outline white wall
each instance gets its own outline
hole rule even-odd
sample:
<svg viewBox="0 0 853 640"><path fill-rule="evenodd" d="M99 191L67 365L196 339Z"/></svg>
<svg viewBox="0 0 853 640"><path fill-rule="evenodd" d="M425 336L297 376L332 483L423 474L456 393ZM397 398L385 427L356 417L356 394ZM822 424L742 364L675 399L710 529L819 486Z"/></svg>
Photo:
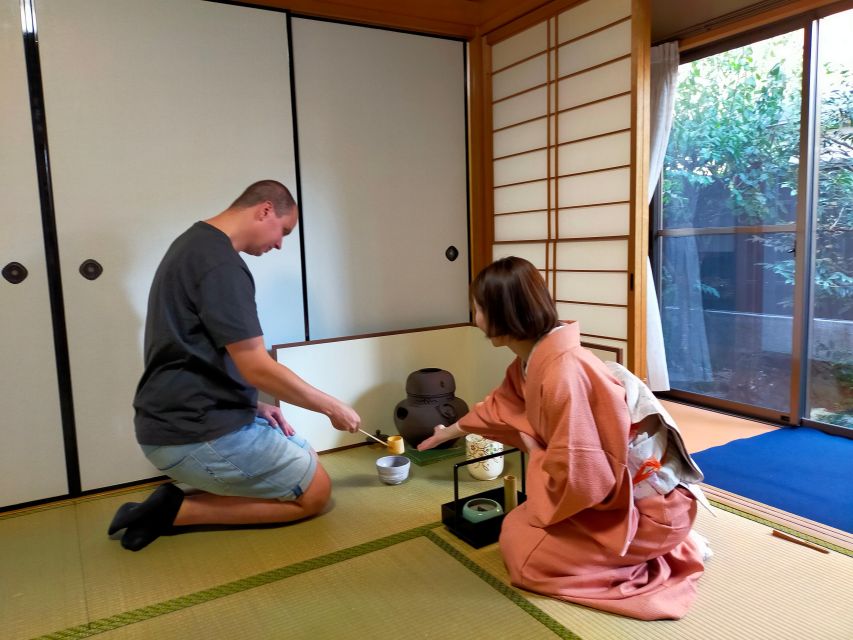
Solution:
<svg viewBox="0 0 853 640"><path fill-rule="evenodd" d="M378 428L385 434L397 433L393 418L396 404L406 398L405 383L409 373L425 367L442 368L453 374L457 387L456 395L471 406L481 399L503 379L506 368L515 356L507 348L494 348L478 328L471 326L457 327L328 342L314 345L283 346L275 350L276 359L306 380L354 407L363 420L363 428L371 434ZM335 431L325 416L282 403L282 410L287 420L320 451L365 441L365 435Z"/></svg>

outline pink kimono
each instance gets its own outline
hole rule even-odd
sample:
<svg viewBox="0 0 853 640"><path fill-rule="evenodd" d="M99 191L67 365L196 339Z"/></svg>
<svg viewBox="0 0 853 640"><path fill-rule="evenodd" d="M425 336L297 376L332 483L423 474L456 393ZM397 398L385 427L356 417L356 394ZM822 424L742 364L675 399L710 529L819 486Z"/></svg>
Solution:
<svg viewBox="0 0 853 640"><path fill-rule="evenodd" d="M695 598L695 583L704 571L700 546L688 537L696 514L696 499L681 486L664 495L657 494L634 501L632 479L626 463L631 422L623 388L601 361L581 346L578 323L570 323L546 335L537 344L529 360L525 378L519 358L510 365L502 384L458 422L462 429L524 449L519 430L536 438L545 448L530 454L527 476L527 500L506 516L500 538L500 547L513 584L524 589L603 610L645 620L682 618Z"/></svg>

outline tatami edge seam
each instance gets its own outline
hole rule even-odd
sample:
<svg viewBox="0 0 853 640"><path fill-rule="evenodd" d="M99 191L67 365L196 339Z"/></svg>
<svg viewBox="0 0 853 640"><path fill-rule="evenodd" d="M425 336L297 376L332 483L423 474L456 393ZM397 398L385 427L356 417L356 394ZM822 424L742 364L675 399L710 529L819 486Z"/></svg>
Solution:
<svg viewBox="0 0 853 640"><path fill-rule="evenodd" d="M853 551L816 537L810 535L784 525L743 510L737 508L725 503L710 498L709 501L715 507L766 526L783 532L803 540L834 551L849 557L853 557Z"/></svg>
<svg viewBox="0 0 853 640"><path fill-rule="evenodd" d="M432 531L431 530L424 532L425 537L476 575L481 579L559 637L568 640L583 640L555 619L527 600L512 587L508 585L479 565Z"/></svg>
<svg viewBox="0 0 853 640"><path fill-rule="evenodd" d="M73 640L85 638L167 614L272 583L297 575L345 561L404 542L424 536L442 523L434 522L333 552L260 573L172 599L167 600L39 636L36 640Z"/></svg>

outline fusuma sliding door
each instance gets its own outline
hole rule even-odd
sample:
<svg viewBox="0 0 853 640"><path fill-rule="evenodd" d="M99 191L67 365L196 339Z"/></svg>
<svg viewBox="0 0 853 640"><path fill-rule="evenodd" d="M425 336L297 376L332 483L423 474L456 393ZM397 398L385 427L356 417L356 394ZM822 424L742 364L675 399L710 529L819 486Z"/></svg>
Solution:
<svg viewBox="0 0 853 640"><path fill-rule="evenodd" d="M134 439L131 402L142 367L142 339L148 289L159 260L173 239L196 221L220 213L250 182L270 177L295 186L286 14L224 4L184 0L42 0L36 4L57 231L60 251L82 486L86 490L160 475L140 453ZM304 338L299 247L294 237L284 241L284 250L250 262L256 280L264 329L270 342ZM96 261L103 272L92 280L84 265Z"/></svg>
<svg viewBox="0 0 853 640"><path fill-rule="evenodd" d="M314 339L468 322L468 254L464 44L454 40L306 19L293 19L293 47L304 226L310 336Z"/></svg>
<svg viewBox="0 0 853 640"><path fill-rule="evenodd" d="M4 277L0 281L0 443L0 464L4 478L0 485L0 506L38 500L68 493L53 340L47 269L43 240L25 61L21 28L20 0L1 0L0 7L0 159L0 221L0 268Z"/></svg>

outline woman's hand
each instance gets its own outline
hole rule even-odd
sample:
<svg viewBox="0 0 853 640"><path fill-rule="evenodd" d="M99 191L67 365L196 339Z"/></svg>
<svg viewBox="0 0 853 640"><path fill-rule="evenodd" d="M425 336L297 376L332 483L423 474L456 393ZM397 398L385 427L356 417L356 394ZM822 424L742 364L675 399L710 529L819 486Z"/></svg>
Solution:
<svg viewBox="0 0 853 640"><path fill-rule="evenodd" d="M295 435L295 430L284 418L279 407L267 404L268 403L258 402L257 411L257 416L266 420L272 426L280 429L285 435L290 436Z"/></svg>
<svg viewBox="0 0 853 640"><path fill-rule="evenodd" d="M421 442L417 448L420 451L431 449L447 441L455 439L466 433L459 427L458 423L455 423L449 427L441 424L434 427L434 431L433 435Z"/></svg>

